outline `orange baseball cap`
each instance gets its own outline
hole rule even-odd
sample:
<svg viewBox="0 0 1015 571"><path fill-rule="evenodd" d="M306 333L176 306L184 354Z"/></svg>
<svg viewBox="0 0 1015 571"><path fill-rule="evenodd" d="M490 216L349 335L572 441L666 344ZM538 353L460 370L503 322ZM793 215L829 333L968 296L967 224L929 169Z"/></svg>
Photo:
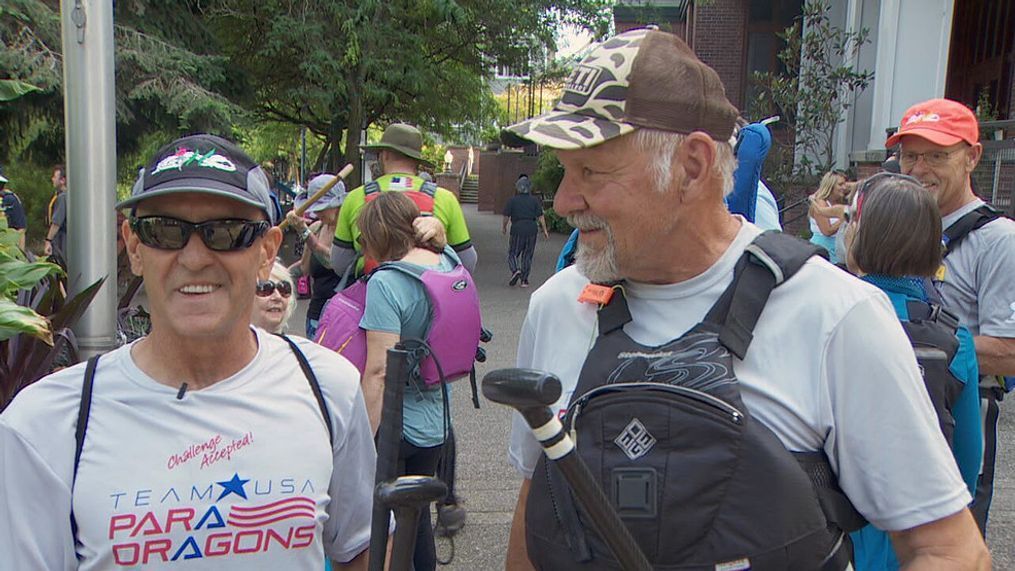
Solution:
<svg viewBox="0 0 1015 571"><path fill-rule="evenodd" d="M890 148L898 145L903 136L911 135L921 137L939 146L950 146L963 141L974 146L979 140L979 131L978 122L972 111L963 104L952 100L940 98L919 103L910 107L904 114L897 132L886 140L886 147Z"/></svg>

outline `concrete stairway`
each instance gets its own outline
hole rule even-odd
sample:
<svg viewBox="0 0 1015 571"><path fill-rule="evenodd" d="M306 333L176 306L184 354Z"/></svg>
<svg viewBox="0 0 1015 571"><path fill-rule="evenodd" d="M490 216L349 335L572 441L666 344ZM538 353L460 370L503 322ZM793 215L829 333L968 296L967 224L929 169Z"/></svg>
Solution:
<svg viewBox="0 0 1015 571"><path fill-rule="evenodd" d="M461 203L478 203L478 194L479 184L478 175L468 175L460 191L459 199Z"/></svg>

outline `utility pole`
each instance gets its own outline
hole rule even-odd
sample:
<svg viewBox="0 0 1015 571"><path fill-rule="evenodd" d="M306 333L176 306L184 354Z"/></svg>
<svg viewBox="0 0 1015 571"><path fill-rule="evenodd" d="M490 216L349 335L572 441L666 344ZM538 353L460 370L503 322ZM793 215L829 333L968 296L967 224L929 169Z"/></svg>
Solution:
<svg viewBox="0 0 1015 571"><path fill-rule="evenodd" d="M86 358L116 347L116 326L117 292L115 222L116 182L116 157L113 0L60 0L63 53L66 164L68 180L68 226L67 249L69 296L76 294L102 278L106 280L75 328L80 355Z"/></svg>

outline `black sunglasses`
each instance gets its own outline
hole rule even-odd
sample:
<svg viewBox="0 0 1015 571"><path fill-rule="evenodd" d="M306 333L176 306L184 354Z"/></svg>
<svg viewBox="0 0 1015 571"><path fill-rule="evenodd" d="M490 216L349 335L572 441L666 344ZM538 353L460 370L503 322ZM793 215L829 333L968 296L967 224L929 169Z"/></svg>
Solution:
<svg viewBox="0 0 1015 571"><path fill-rule="evenodd" d="M289 297L292 293L292 287L287 281L279 281L277 282L269 280L258 280L256 288L256 295L260 297L269 297L277 290L282 297Z"/></svg>
<svg viewBox="0 0 1015 571"><path fill-rule="evenodd" d="M186 246L194 232L198 232L205 246L214 251L235 251L248 248L271 227L267 221L253 221L241 219L225 219L211 220L199 223L193 223L166 216L145 216L131 219L130 226L143 244L150 247L167 250L179 250Z"/></svg>

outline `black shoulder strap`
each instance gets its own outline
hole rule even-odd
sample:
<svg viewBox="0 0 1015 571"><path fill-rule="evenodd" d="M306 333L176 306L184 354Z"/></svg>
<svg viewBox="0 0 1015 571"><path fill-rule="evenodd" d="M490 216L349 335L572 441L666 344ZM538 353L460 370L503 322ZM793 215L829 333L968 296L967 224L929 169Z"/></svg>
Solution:
<svg viewBox="0 0 1015 571"><path fill-rule="evenodd" d="M438 187L434 182L430 181L424 181L419 191L431 197L434 197L437 191Z"/></svg>
<svg viewBox="0 0 1015 571"><path fill-rule="evenodd" d="M90 412L94 380L99 355L95 355L87 361L79 403L78 416L75 432L75 453L72 474L71 490L73 499L73 489L84 444ZM72 506L70 517L73 536L76 540L78 528Z"/></svg>
<svg viewBox="0 0 1015 571"><path fill-rule="evenodd" d="M294 341L288 337L282 334L278 334L289 346L299 363L299 365L305 376L311 388L323 417L329 433L329 441L334 443L334 437L333 428L328 409L325 401L317 378L309 364L305 356Z"/></svg>
<svg viewBox="0 0 1015 571"><path fill-rule="evenodd" d="M743 359L753 338L753 330L773 289L792 277L811 256L821 255L822 249L793 236L776 231L768 231L757 237L745 250L734 271L733 281L707 315L705 320L720 326L719 340L738 358Z"/></svg>
<svg viewBox="0 0 1015 571"><path fill-rule="evenodd" d="M954 335L960 324L958 317L938 304L911 299L907 301L907 311L910 321L931 321L942 325L946 328Z"/></svg>
<svg viewBox="0 0 1015 571"><path fill-rule="evenodd" d="M367 196L377 193L381 192L382 190L379 184L376 180L368 181L364 186L364 195Z"/></svg>
<svg viewBox="0 0 1015 571"><path fill-rule="evenodd" d="M93 388L95 373L99 356L95 355L88 360L86 366L79 405L78 416L75 434L76 443L73 470L72 484L76 477L78 467L84 444L90 412Z"/></svg>
<svg viewBox="0 0 1015 571"><path fill-rule="evenodd" d="M985 204L966 214L944 231L945 256L951 253L966 237L971 232L1003 216L1003 214L989 205Z"/></svg>

